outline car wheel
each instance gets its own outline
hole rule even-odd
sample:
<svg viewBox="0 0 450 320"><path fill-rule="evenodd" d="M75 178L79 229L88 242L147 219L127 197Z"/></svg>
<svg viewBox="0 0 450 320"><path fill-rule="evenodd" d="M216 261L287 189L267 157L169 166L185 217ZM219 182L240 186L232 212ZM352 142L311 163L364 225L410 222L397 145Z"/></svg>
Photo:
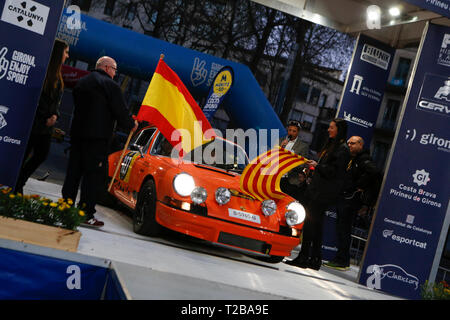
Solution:
<svg viewBox="0 0 450 320"><path fill-rule="evenodd" d="M147 180L143 185L139 192L136 207L133 216L133 228L134 232L144 235L152 236L156 236L160 234L161 230L161 226L157 223L155 218L156 208L156 191L155 184L153 180Z"/></svg>

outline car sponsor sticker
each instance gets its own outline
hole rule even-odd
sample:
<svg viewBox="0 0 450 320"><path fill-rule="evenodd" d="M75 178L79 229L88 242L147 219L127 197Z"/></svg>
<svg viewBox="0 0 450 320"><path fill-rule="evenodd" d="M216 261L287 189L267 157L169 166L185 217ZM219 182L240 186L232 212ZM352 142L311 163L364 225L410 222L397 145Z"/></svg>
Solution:
<svg viewBox="0 0 450 320"><path fill-rule="evenodd" d="M236 218L252 222L257 223L261 223L260 217L257 215L250 213L233 209L229 208L228 210L230 218L231 217Z"/></svg>

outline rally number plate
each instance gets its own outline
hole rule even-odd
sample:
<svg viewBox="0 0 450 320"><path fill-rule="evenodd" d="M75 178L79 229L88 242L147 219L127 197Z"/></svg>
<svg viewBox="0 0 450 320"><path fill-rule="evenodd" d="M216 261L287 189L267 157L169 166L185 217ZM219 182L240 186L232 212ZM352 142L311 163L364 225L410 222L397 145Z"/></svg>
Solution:
<svg viewBox="0 0 450 320"><path fill-rule="evenodd" d="M230 218L231 217L236 218L252 222L260 224L261 223L260 218L259 216L251 213L246 212L233 209L229 208L228 210Z"/></svg>

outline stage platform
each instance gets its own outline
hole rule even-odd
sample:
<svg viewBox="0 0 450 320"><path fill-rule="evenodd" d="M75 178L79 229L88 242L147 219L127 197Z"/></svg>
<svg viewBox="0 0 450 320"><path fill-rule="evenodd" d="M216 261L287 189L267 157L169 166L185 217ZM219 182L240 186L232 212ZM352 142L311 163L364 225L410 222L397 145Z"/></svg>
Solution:
<svg viewBox="0 0 450 320"><path fill-rule="evenodd" d="M82 234L77 253L93 258L110 260L130 299L201 300L275 300L284 299L307 300L398 300L399 298L357 284L358 267L353 265L349 271L338 271L323 267L318 271L293 267L283 263L273 264L265 263L235 251L169 232L160 238L147 237L136 234L132 231L132 219L125 209L113 209L97 205L96 217L105 222L105 226L99 229L79 227ZM61 185L30 179L24 189L24 194L37 194L55 200L61 197ZM298 253L294 252L292 257Z"/></svg>

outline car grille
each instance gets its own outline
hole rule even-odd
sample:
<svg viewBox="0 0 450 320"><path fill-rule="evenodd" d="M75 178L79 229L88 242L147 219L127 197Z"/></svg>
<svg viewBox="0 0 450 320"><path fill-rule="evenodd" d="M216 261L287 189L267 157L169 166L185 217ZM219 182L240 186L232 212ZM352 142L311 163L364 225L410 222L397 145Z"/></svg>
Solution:
<svg viewBox="0 0 450 320"><path fill-rule="evenodd" d="M232 234L224 232L220 232L218 242L223 244L230 245L237 247L254 251L259 252L264 254L268 254L272 246L262 241L261 241Z"/></svg>

